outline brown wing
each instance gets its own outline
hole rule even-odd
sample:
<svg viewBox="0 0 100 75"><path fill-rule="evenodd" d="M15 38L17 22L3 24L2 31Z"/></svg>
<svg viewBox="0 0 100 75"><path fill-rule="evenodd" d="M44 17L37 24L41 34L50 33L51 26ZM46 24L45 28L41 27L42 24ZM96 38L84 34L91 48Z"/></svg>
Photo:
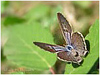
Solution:
<svg viewBox="0 0 100 75"><path fill-rule="evenodd" d="M66 19L61 13L57 13L58 18L62 32L62 33L67 44L71 44L70 37L71 39L71 34L72 30L71 27Z"/></svg>
<svg viewBox="0 0 100 75"><path fill-rule="evenodd" d="M61 52L66 50L64 47L56 45L53 45L45 43L37 42L33 42L34 44L43 49L46 51L53 52L51 53Z"/></svg>
<svg viewBox="0 0 100 75"><path fill-rule="evenodd" d="M78 32L76 32L72 34L71 43L75 50L77 50L80 54L82 56L86 56L84 55L88 52L86 46L85 40L82 34Z"/></svg>
<svg viewBox="0 0 100 75"><path fill-rule="evenodd" d="M72 52L68 52L64 51L65 52L61 52L57 53L58 59L62 60L63 61L69 62L78 63L79 64L82 60L83 59L79 56L75 57Z"/></svg>

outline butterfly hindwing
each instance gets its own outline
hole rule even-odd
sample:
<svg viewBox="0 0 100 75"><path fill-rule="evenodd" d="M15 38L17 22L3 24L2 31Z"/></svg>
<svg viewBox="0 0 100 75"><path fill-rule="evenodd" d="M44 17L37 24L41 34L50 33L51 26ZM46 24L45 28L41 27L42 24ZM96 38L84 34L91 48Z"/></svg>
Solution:
<svg viewBox="0 0 100 75"><path fill-rule="evenodd" d="M66 19L61 13L57 13L58 18L60 25L62 33L67 44L71 44L71 41L70 41L72 30L70 25Z"/></svg>
<svg viewBox="0 0 100 75"><path fill-rule="evenodd" d="M88 52L86 46L85 40L82 34L78 32L74 32L72 35L71 39L71 43L75 50L77 50L81 56L86 56L84 55Z"/></svg>
<svg viewBox="0 0 100 75"><path fill-rule="evenodd" d="M64 51L62 52L57 53L58 59L64 61L69 62L80 63L82 60L83 59L79 56L75 57L72 52Z"/></svg>
<svg viewBox="0 0 100 75"><path fill-rule="evenodd" d="M33 42L33 43L46 51L48 51L52 53L60 52L65 50L65 48L61 46L48 44L46 43L37 42Z"/></svg>

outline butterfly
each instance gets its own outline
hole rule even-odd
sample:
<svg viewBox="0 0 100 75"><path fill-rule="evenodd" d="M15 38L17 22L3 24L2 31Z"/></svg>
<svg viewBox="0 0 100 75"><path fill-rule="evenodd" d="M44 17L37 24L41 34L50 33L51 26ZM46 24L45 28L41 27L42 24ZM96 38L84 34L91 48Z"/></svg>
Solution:
<svg viewBox="0 0 100 75"><path fill-rule="evenodd" d="M46 51L48 51L52 53L57 53L57 58L62 61L71 62L75 63L80 64L80 61L81 63L83 59L81 58L85 56L88 51L86 47L85 39L84 39L83 35L79 32L72 32L72 29L69 23L66 19L61 13L57 13L57 15L59 22L62 33L64 38L66 42L66 45L65 46L55 45L45 43L39 42L33 42L33 43Z"/></svg>

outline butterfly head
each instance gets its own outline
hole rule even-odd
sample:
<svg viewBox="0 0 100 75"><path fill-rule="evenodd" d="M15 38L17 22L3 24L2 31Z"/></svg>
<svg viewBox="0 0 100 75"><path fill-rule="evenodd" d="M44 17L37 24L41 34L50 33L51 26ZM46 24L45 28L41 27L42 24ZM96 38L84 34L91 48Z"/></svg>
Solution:
<svg viewBox="0 0 100 75"><path fill-rule="evenodd" d="M67 51L70 51L74 48L70 45L69 45L65 46L65 47Z"/></svg>

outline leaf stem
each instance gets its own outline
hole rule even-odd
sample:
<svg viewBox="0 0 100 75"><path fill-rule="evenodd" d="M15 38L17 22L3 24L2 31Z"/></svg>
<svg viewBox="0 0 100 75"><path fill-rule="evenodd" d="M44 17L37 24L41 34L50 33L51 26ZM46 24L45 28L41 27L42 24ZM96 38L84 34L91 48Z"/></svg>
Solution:
<svg viewBox="0 0 100 75"><path fill-rule="evenodd" d="M53 67L53 70L55 74L64 74L66 65L66 62L60 61L62 60L57 59Z"/></svg>

